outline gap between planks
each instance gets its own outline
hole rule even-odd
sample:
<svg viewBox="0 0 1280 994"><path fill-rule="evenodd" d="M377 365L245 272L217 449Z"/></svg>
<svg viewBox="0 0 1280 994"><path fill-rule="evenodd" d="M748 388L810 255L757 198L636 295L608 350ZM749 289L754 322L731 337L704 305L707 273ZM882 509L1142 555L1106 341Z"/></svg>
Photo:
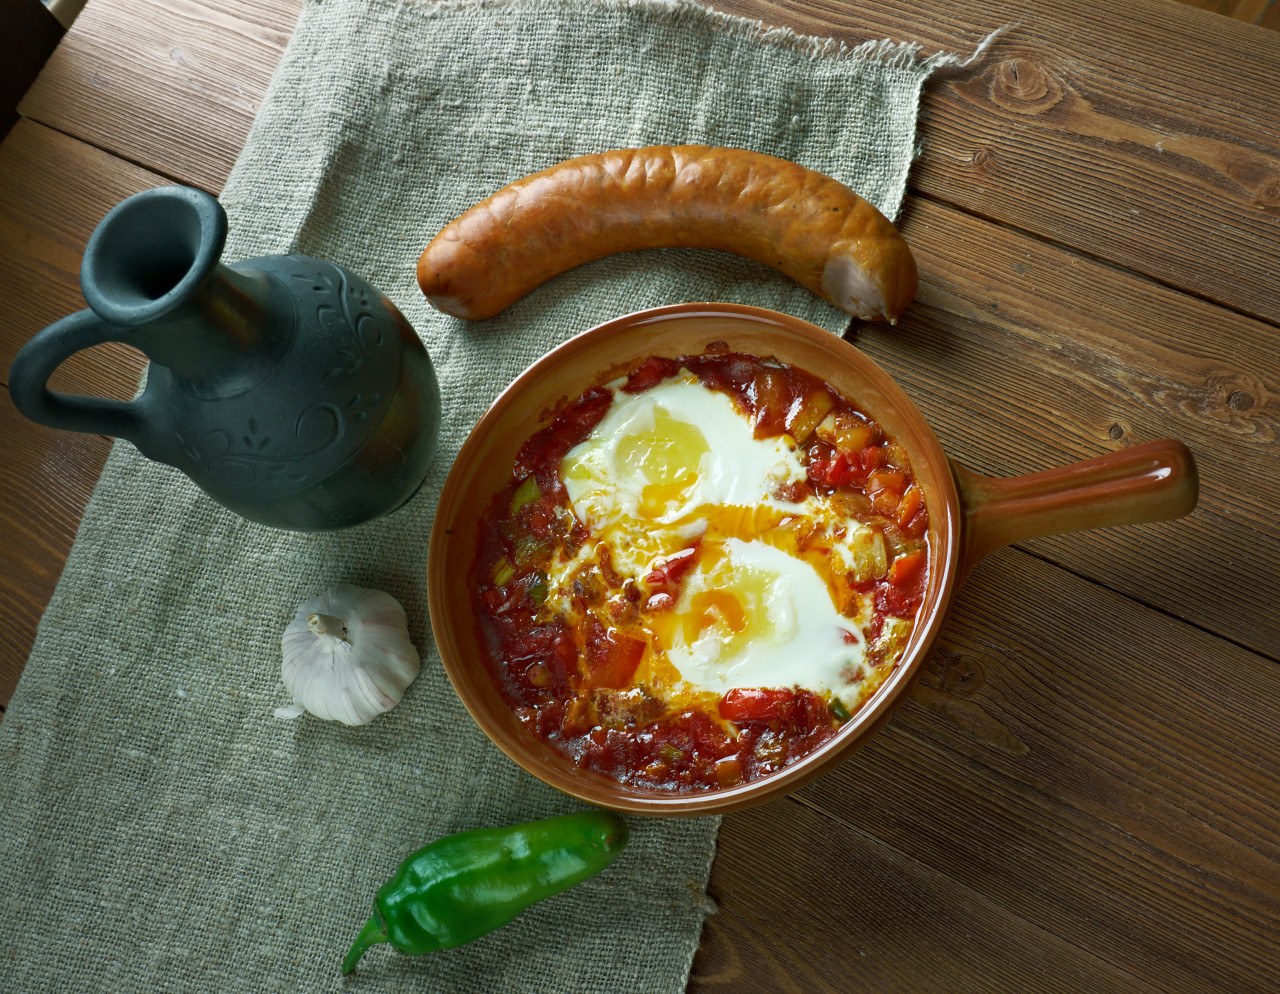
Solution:
<svg viewBox="0 0 1280 994"><path fill-rule="evenodd" d="M1205 304L1270 326L1280 332L1280 322L1237 305L1225 302L1114 260L1006 220L1002 220L978 209L910 185L904 204L904 215L910 213L910 198L950 209L1013 234L1035 240L1063 253L1107 268L1115 272L1187 297ZM846 337L862 323L854 319L844 336Z"/></svg>

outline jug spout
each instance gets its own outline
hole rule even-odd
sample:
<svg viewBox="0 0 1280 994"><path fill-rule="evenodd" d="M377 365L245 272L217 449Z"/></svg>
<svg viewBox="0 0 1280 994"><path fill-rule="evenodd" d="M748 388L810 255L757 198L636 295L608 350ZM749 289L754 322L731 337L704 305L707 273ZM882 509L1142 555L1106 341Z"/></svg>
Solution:
<svg viewBox="0 0 1280 994"><path fill-rule="evenodd" d="M294 328L279 320L280 308L271 307L277 292L261 274L237 272L220 263L228 229L225 211L213 196L188 187L159 187L131 197L109 212L90 237L82 263L81 278L83 294L91 309L107 323L133 329L129 342L185 382L192 394L208 399L233 396L253 388L270 374L287 346ZM267 314L274 310L276 319L268 321Z"/></svg>

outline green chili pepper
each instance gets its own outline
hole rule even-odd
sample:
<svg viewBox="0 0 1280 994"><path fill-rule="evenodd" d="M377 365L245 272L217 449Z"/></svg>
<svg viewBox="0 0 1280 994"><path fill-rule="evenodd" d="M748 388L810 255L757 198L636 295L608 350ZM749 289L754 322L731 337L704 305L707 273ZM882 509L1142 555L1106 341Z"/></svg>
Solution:
<svg viewBox="0 0 1280 994"><path fill-rule="evenodd" d="M531 905L575 885L607 867L621 852L629 839L627 825L619 815L601 810L593 810L504 827L466 831L441 838L409 856L376 894L373 916L360 932L342 964L342 974L350 974L369 946L387 941L404 953L417 955L462 945L506 924Z"/></svg>

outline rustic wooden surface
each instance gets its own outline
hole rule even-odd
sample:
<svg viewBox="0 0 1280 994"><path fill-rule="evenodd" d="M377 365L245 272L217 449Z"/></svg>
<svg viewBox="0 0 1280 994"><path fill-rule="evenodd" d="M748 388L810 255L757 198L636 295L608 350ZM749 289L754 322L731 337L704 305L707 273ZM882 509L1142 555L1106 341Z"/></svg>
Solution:
<svg viewBox="0 0 1280 994"><path fill-rule="evenodd" d="M980 63L933 80L922 103L922 148L901 222L921 264L921 293L898 328L856 327L850 335L905 385L956 460L993 477L1036 471L1158 437L1179 437L1195 451L1203 477L1200 507L1182 520L1046 539L992 555L969 578L922 680L882 732L846 765L790 798L725 818L710 889L721 910L708 922L689 988L698 992L922 991L1259 992L1280 990L1280 447L1277 442L1280 300L1280 61L1277 4L1263 0L1146 0L1100 8L1088 0L894 0L717 0L718 8L850 42L883 35L966 53L992 28L1016 23ZM104 211L133 191L175 180L219 192L301 8L299 0L91 0L20 108L24 115L0 151L0 370L33 331L81 306L76 273L84 241ZM23 420L0 400L2 522L0 704L9 699L107 449L107 439L48 432ZM59 373L61 388L127 397L143 363L120 347L71 363Z"/></svg>

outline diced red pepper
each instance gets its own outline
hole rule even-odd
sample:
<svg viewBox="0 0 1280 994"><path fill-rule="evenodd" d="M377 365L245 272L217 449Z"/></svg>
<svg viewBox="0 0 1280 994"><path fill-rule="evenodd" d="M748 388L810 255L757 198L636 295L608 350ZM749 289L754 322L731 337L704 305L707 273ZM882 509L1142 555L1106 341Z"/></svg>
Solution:
<svg viewBox="0 0 1280 994"><path fill-rule="evenodd" d="M777 688L756 688L750 689L736 688L726 692L719 705L720 715L723 719L737 723L744 723L756 721L765 722L784 717L786 706L795 703L795 694L792 690Z"/></svg>
<svg viewBox="0 0 1280 994"><path fill-rule="evenodd" d="M900 528L905 529L917 514L924 502L923 493L918 485L912 484L904 492L896 513L896 522Z"/></svg>
<svg viewBox="0 0 1280 994"><path fill-rule="evenodd" d="M643 578L643 582L652 593L669 594L674 598L684 577L695 564L698 543L664 558Z"/></svg>
<svg viewBox="0 0 1280 994"><path fill-rule="evenodd" d="M906 487L906 478L904 474L898 471L889 469L878 469L868 475L866 489L869 496L882 491L889 491L895 496L895 504L902 496Z"/></svg>
<svg viewBox="0 0 1280 994"><path fill-rule="evenodd" d="M607 628L593 615L588 615L586 622L586 661L588 670L587 679L591 687L620 690L629 686L643 655L646 644L643 640L627 636L616 630Z"/></svg>
<svg viewBox="0 0 1280 994"><path fill-rule="evenodd" d="M921 538L928 529L928 515L926 506L922 504L910 520L905 524L900 526L904 534L911 538Z"/></svg>
<svg viewBox="0 0 1280 994"><path fill-rule="evenodd" d="M923 571L928 556L923 549L915 552L900 556L894 560L890 568L889 579L892 584L900 587L915 583Z"/></svg>

